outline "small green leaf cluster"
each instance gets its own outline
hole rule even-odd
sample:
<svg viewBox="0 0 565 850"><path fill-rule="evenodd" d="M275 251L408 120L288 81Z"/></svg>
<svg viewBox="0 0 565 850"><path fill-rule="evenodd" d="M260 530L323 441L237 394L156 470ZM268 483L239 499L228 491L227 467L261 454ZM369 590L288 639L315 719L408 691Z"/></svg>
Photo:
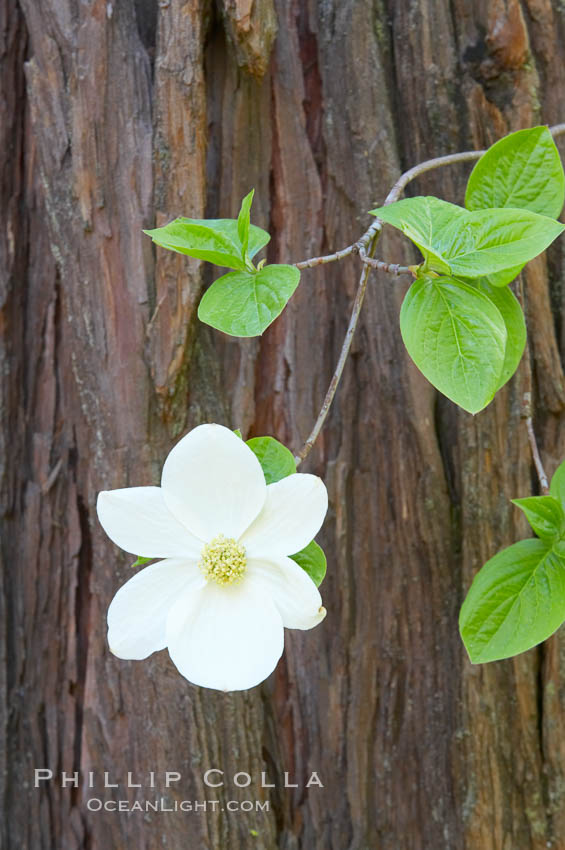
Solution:
<svg viewBox="0 0 565 850"><path fill-rule="evenodd" d="M553 634L565 621L565 461L554 474L550 487L551 494L512 500L524 513L537 537L520 541L499 552L484 565L475 577L461 609L459 621L460 632L471 661L481 663L507 658L528 650Z"/></svg>
<svg viewBox="0 0 565 850"><path fill-rule="evenodd" d="M283 310L299 283L300 273L295 266L279 264L264 265L264 261L255 266L252 259L270 240L269 233L250 223L250 210L254 193L253 189L242 201L238 219L203 220L179 218L162 227L144 231L152 238L154 243L168 249L233 270L217 279L203 296L198 309L198 315L201 321L229 335L241 337L250 337L261 335Z"/></svg>
<svg viewBox="0 0 565 850"><path fill-rule="evenodd" d="M545 250L565 228L556 218L561 212L565 196L565 178L558 151L549 130L544 126L512 133L493 145L478 161L470 176L466 191L464 208L433 197L419 197L404 199L373 211L380 220L397 228L419 248L424 258L416 279L405 296L400 317L401 333L408 352L418 368L436 388L465 410L475 414L485 407L518 367L526 343L526 329L520 305L507 286L519 273L525 264Z"/></svg>

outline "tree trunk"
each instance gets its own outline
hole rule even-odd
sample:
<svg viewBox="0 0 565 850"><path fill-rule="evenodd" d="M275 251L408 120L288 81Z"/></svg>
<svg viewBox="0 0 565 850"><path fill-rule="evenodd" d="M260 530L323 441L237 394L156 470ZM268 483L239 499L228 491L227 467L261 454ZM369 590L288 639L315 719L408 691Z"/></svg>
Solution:
<svg viewBox="0 0 565 850"><path fill-rule="evenodd" d="M370 223L366 211L382 201L400 171L428 157L487 145L511 129L563 120L565 15L562 3L545 0L273 0L224 0L215 7L204 0L5 0L0 9L0 200L5 224L0 233L0 423L1 541L0 736L5 761L0 780L4 811L0 843L6 849L208 848L216 850L538 850L565 847L565 647L562 634L515 660L471 668L457 633L458 608L475 572L488 557L527 531L508 499L534 492L521 401L530 368L533 373L537 424L548 471L564 456L565 387L559 349L563 328L563 254L557 247L524 271L530 349L516 376L487 410L472 418L438 395L413 367L401 343L397 317L405 283L374 273L356 339L328 424L303 469L322 475L330 491L330 511L320 539L330 558L323 590L328 619L312 632L286 632L286 652L275 673L260 689L226 695L188 685L163 651L146 662L120 662L107 651L105 613L115 591L130 576L129 559L107 540L95 518L96 493L101 489L158 483L161 463L179 435L202 421L218 421L251 435L270 433L297 450L315 419L339 353L360 270L356 259L303 272L301 286L283 316L258 341L229 339L196 322L195 307L210 272L199 263L153 247L141 230L177 216L235 216L242 196L255 185L254 221L272 232L268 261L293 262L351 243ZM88 811L88 799L152 799L265 801L270 810L128 813ZM468 167L450 166L418 180L413 190L461 203ZM379 254L398 263L412 256L399 236L385 234ZM211 767L225 771L225 787L206 788L202 774ZM55 779L34 788L35 768L50 768ZM81 771L78 787L61 787L61 772ZM238 770L252 775L248 789L233 784ZM165 789L164 771L181 772L182 780ZM121 787L103 789L103 771ZM305 784L314 770L325 787ZM145 787L127 789L127 773ZM261 788L261 772L275 787Z"/></svg>

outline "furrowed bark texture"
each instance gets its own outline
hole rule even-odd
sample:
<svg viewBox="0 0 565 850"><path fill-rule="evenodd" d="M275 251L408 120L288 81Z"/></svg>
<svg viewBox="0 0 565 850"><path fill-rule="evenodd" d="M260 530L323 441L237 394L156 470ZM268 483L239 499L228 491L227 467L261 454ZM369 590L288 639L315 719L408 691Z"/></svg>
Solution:
<svg viewBox="0 0 565 850"><path fill-rule="evenodd" d="M5 0L0 9L0 372L1 579L0 584L0 743L2 747L0 845L7 850L87 850L207 847L213 850L538 850L565 847L565 645L562 633L517 660L471 668L457 634L457 610L477 568L499 548L528 532L508 499L536 491L520 407L529 368L533 372L536 423L549 473L564 455L563 252L557 247L524 271L530 350L518 373L487 410L471 418L437 395L413 367L402 346L397 315L406 284L374 273L350 360L327 426L304 468L326 478L332 504L321 538L330 559L323 594L329 617L313 633L287 632L285 657L266 684L247 693L225 695L187 685L163 652L142 663L118 661L106 649L105 612L114 593L129 575L129 559L106 539L95 519L95 498L100 489L157 483L162 462L178 436L201 421L219 421L250 435L270 433L297 450L311 427L336 362L360 271L357 259L302 273L302 284L285 313L260 340L234 341L197 323L194 310L211 273L200 264L153 247L140 230L178 216L235 216L242 196L255 185L254 221L272 231L269 261L291 262L344 246L360 235L400 171L425 158L489 144L511 129L565 120L565 7L549 0L319 0L315 2L170 0ZM158 794L167 800L268 800L270 811L127 814L87 811L88 798L149 799ZM420 179L411 190L461 201L468 168L453 166ZM378 251L393 262L415 260L399 237L385 232ZM148 782L154 770L158 789L99 789L103 770L113 782ZM226 787L207 790L202 777L208 767L225 770ZM33 768L51 768L58 780L33 788ZM81 771L79 788L61 787L60 772ZM239 770L252 774L252 786L238 789L230 778ZM164 790L164 770L182 772L182 781ZM313 770L326 787L304 787ZM87 788L88 771L97 771L96 790ZM262 770L276 787L260 789ZM285 770L298 788L283 788Z"/></svg>

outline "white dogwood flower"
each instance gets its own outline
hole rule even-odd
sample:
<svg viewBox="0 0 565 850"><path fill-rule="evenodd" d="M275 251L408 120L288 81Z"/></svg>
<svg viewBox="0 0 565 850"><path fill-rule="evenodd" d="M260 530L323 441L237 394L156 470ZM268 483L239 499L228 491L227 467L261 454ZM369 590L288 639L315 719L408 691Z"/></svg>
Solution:
<svg viewBox="0 0 565 850"><path fill-rule="evenodd" d="M122 659L142 659L166 647L181 674L197 685L224 690L242 690L258 684L273 671L283 651L283 628L311 629L326 616L317 587L303 569L288 556L302 550L319 531L327 510L326 485L315 475L295 473L267 487L261 465L250 448L235 434L224 426L210 424L196 427L175 446L165 461L160 486L137 487L100 492L97 504L98 518L111 540L129 553L163 560L144 568L119 589L108 610L108 640L111 651Z"/></svg>

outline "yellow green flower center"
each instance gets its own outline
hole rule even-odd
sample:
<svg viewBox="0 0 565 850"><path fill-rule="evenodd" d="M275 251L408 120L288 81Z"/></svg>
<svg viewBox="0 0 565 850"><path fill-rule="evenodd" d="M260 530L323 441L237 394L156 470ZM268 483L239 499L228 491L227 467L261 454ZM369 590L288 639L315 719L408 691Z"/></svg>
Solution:
<svg viewBox="0 0 565 850"><path fill-rule="evenodd" d="M200 568L207 579L211 579L221 585L233 584L241 580L247 568L246 549L232 538L227 538L223 535L219 535L203 547L199 564Z"/></svg>

